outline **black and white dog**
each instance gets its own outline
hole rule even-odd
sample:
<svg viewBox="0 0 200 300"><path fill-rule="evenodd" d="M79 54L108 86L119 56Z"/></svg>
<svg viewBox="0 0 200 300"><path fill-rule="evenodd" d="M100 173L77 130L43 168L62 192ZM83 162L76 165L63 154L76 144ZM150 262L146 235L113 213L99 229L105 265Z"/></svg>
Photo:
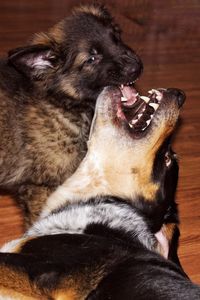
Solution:
<svg viewBox="0 0 200 300"><path fill-rule="evenodd" d="M119 299L156 300L195 300L200 299L200 288L192 283L177 264L165 258L169 256L173 259L173 242L177 226L177 212L174 198L175 194L178 174L178 167L176 156L172 151L170 145L170 137L175 127L180 108L184 101L184 94L177 89L155 90L150 91L150 97L140 97L133 88L121 86L121 89L114 87L105 88L98 98L95 115L88 144L88 153L75 174L56 190L48 200L40 220L31 227L22 238L8 243L1 249L0 258L0 291L1 299L69 299L78 300L82 299L93 300Z"/></svg>

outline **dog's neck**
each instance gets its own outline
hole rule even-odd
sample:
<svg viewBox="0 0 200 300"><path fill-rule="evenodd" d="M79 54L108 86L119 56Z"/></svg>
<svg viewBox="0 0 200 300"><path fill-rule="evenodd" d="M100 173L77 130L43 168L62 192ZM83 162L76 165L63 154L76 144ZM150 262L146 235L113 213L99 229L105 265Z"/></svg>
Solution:
<svg viewBox="0 0 200 300"><path fill-rule="evenodd" d="M60 186L57 189L48 199L46 204L43 210L42 216L46 216L52 211L68 203L73 203L81 200L84 202L93 197L99 196L112 195L123 198L133 198L134 187L133 174L131 174L131 170L127 169L122 166L122 170L119 169L119 165L115 168L113 164L112 169L105 164L105 168L103 163L99 160L98 156L94 150L91 154L89 151L77 170L73 175L69 178Z"/></svg>
<svg viewBox="0 0 200 300"><path fill-rule="evenodd" d="M1 252L15 252L18 244L31 238L34 237L59 234L85 234L89 235L107 237L109 236L112 240L115 238L119 241L128 242L128 245L134 245L138 242L151 251L156 251L160 253L160 247L154 235L150 230L144 216L139 213L131 204L125 202L119 198L106 196L107 197L98 197L90 199L84 203L82 201L65 205L59 209L54 211L46 217L43 218L34 223L32 227L19 239L13 241L6 244L1 248Z"/></svg>
<svg viewBox="0 0 200 300"><path fill-rule="evenodd" d="M119 239L126 240L133 243L137 240L147 248L153 251L161 251L158 247L158 243L154 235L150 230L144 216L140 215L138 211L131 205L118 198L106 196L108 197L99 197L88 199L88 201L84 203L82 201L65 205L59 209L52 212L51 214L35 223L26 233L24 236L25 238L35 236L39 236L55 234L79 234L106 235L108 234L107 230ZM100 226L103 226L103 231L99 230Z"/></svg>

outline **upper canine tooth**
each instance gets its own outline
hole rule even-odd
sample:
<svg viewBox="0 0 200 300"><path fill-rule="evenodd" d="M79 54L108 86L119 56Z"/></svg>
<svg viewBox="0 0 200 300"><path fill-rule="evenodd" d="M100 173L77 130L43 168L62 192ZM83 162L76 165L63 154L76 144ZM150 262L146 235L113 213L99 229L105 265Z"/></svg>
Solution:
<svg viewBox="0 0 200 300"><path fill-rule="evenodd" d="M133 128L133 124L129 123L129 125L132 129Z"/></svg>
<svg viewBox="0 0 200 300"><path fill-rule="evenodd" d="M146 96L141 96L139 97L147 103L149 102L150 98Z"/></svg>
<svg viewBox="0 0 200 300"><path fill-rule="evenodd" d="M123 83L122 85L121 83L121 89L125 88L124 87Z"/></svg>
<svg viewBox="0 0 200 300"><path fill-rule="evenodd" d="M153 107L156 112L157 108L158 110L159 104L155 103L149 103L149 106Z"/></svg>
<svg viewBox="0 0 200 300"><path fill-rule="evenodd" d="M122 96L121 99L122 102L126 102L127 100L128 99Z"/></svg>

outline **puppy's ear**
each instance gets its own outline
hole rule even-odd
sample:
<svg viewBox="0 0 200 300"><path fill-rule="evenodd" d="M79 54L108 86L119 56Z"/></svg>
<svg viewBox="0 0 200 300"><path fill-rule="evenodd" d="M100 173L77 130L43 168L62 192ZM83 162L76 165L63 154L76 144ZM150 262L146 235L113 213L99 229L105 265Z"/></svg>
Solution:
<svg viewBox="0 0 200 300"><path fill-rule="evenodd" d="M8 59L9 63L13 65L16 69L24 74L28 77L38 78L38 79L43 75L48 72L48 70L56 67L57 60L56 56L54 52L50 47L38 44L39 45L33 45L25 47L18 48L10 51L8 54Z"/></svg>

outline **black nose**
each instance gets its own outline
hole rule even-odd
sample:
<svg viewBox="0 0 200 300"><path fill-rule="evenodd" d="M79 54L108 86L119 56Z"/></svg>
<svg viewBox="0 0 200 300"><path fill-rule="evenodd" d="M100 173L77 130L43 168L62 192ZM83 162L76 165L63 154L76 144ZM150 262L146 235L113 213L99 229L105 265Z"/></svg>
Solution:
<svg viewBox="0 0 200 300"><path fill-rule="evenodd" d="M128 76L131 80L136 80L141 74L143 70L143 64L139 57L135 58L129 58L126 63L127 63L125 69L126 72Z"/></svg>
<svg viewBox="0 0 200 300"><path fill-rule="evenodd" d="M172 95L174 95L176 97L179 109L184 103L186 98L186 97L185 93L182 90L174 88L168 88L167 91L168 92Z"/></svg>

